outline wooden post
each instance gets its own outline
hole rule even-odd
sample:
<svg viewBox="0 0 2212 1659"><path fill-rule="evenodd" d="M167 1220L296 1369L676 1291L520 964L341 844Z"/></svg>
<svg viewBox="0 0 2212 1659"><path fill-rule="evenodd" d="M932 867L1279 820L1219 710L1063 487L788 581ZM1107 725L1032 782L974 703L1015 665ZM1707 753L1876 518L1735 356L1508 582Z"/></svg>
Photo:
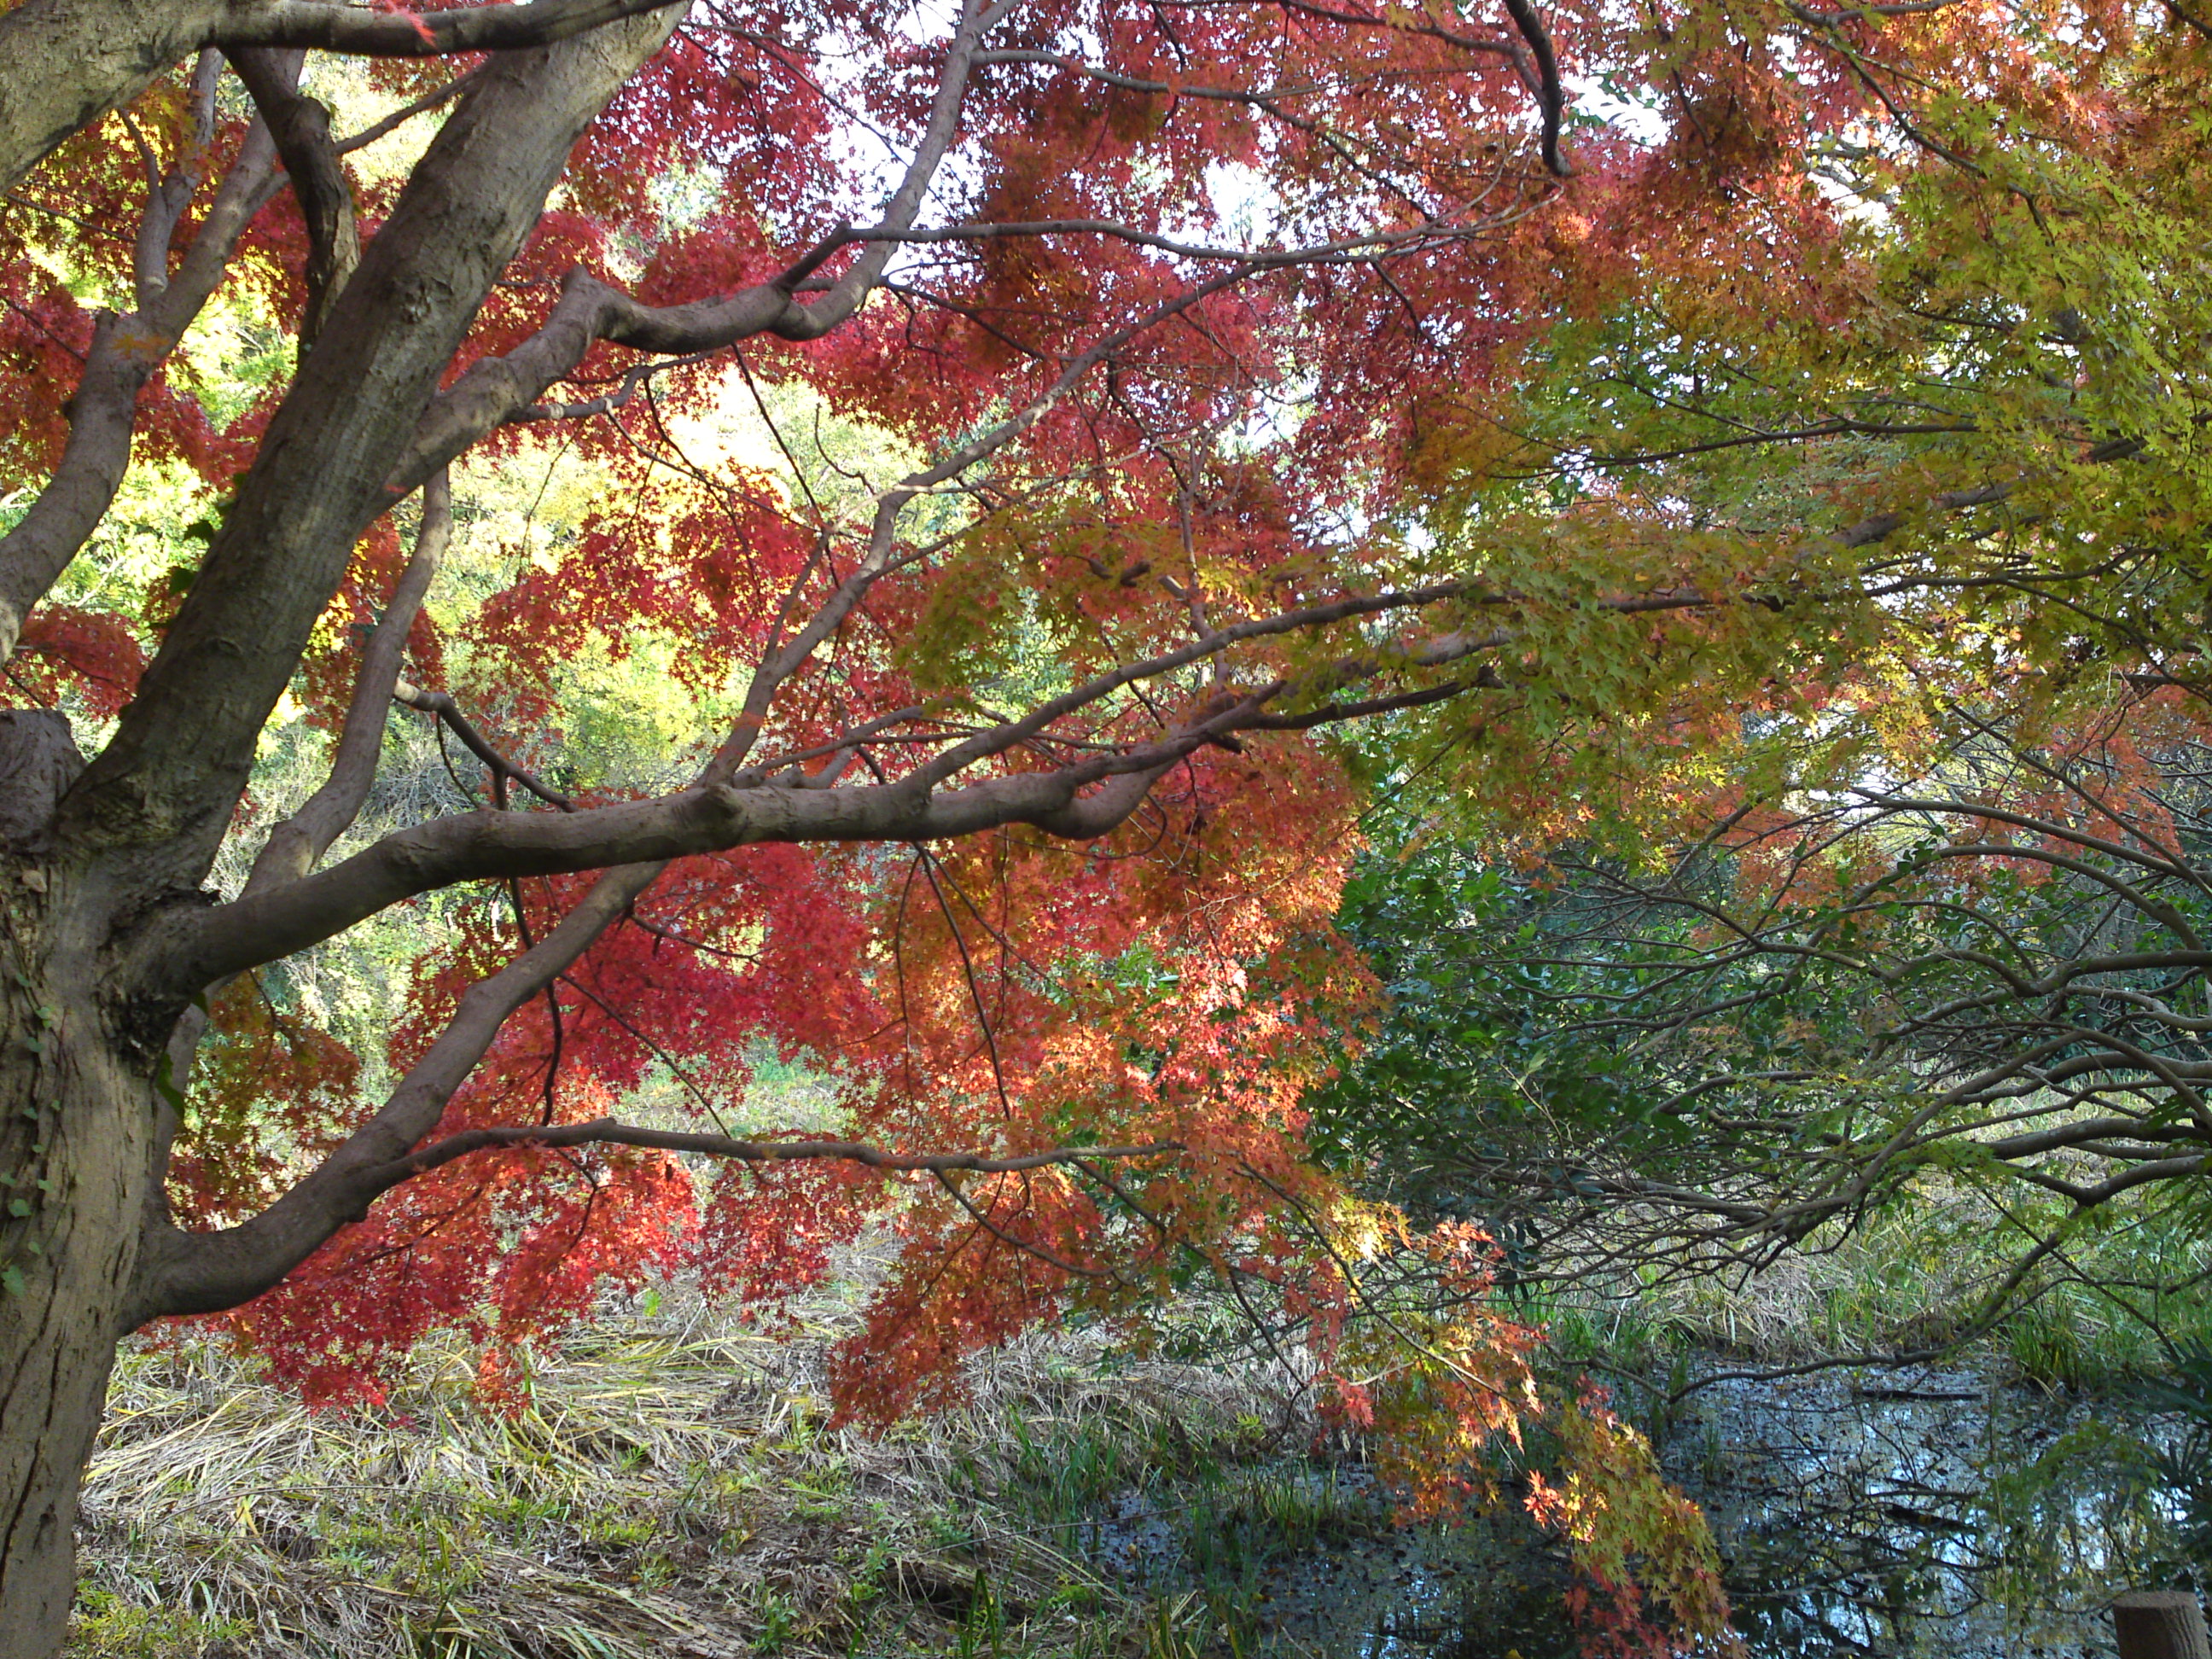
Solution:
<svg viewBox="0 0 2212 1659"><path fill-rule="evenodd" d="M2130 1591L2118 1597L2112 1606L2119 1659L2212 1659L2212 1645L2197 1595L2189 1591Z"/></svg>

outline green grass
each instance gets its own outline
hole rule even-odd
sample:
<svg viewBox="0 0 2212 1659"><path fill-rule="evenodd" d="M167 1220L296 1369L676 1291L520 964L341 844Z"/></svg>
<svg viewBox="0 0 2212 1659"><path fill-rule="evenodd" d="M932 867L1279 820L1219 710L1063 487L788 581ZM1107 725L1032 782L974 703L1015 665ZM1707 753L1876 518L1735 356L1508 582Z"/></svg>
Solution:
<svg viewBox="0 0 2212 1659"><path fill-rule="evenodd" d="M2207 1219L2196 1199L2158 1192L2106 1206L2069 1237L2067 1249L2028 1284L2014 1310L1978 1337L1965 1328L2027 1248L2007 1217L2056 1227L2063 1216L2035 1214L2009 1194L2004 1211L1972 1188L1931 1177L1912 1200L1866 1218L1850 1232L1820 1235L1759 1271L1696 1275L1573 1273L1571 1259L1554 1285L1510 1298L1504 1310L1545 1331L1555 1360L1627 1380L1626 1394L1667 1393L1663 1380L1691 1349L1717 1351L1752 1364L1786 1364L1873 1354L1949 1349L1959 1360L2015 1380L2086 1394L2123 1390L2163 1370L2174 1347L2212 1340L2212 1298L2196 1287L2160 1295L2130 1286L2189 1283L2201 1270Z"/></svg>

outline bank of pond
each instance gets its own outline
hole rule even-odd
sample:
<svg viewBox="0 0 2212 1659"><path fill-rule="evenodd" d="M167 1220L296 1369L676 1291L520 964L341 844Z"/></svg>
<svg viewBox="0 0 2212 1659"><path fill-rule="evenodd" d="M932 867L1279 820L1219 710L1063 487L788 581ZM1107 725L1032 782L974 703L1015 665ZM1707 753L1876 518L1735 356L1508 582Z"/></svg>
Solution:
<svg viewBox="0 0 2212 1659"><path fill-rule="evenodd" d="M1753 1659L2052 1659L2112 1653L2111 1598L2148 1577L2161 1587L2192 1583L2185 1544L2195 1469L2189 1417L2133 1393L2086 1397L1956 1367L1824 1367L1776 1376L1713 1355L1687 1356L1662 1377L1616 1379L1615 1397L1653 1437L1668 1474L1700 1502L1714 1528L1738 1627ZM1224 1649L1358 1659L1559 1659L1585 1651L1586 1636L1562 1612L1570 1579L1562 1555L1512 1516L1474 1516L1451 1525L1397 1528L1362 1467L1288 1462L1269 1471L1200 1472L1194 1493L1170 1486L1116 1493L1083 1534L1086 1552L1107 1568L1242 1628L1219 1639ZM1324 1518L1304 1541L1279 1519L1302 1510ZM1280 1483L1305 1492L1304 1503L1269 1490Z"/></svg>
<svg viewBox="0 0 2212 1659"><path fill-rule="evenodd" d="M76 1659L1562 1659L1585 1648L1561 1607L1571 1583L1562 1554L1507 1504L1453 1525L1399 1526L1354 1442L1323 1440L1258 1378L1218 1363L1127 1358L1092 1337L1041 1336L978 1362L971 1399L947 1415L869 1437L830 1419L823 1372L842 1315L794 1338L665 1311L582 1332L538 1364L519 1403L483 1410L467 1354L425 1352L378 1408L313 1413L227 1350L189 1340L129 1352L88 1483ZM2002 1360L1905 1370L1834 1367L1764 1375L1721 1352L1676 1350L1647 1370L1610 1376L1612 1400L1712 1520L1740 1631L1753 1659L2097 1659L2113 1651L2109 1605L2116 1591L2187 1583L2212 1526L2212 1370L2188 1356L2171 1381L2079 1392L2024 1382Z"/></svg>

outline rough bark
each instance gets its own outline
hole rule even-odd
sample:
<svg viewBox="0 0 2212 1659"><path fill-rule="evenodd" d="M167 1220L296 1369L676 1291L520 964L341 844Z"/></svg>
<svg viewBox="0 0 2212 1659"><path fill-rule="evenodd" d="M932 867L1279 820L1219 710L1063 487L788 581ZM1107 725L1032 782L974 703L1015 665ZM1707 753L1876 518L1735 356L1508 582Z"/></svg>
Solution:
<svg viewBox="0 0 2212 1659"><path fill-rule="evenodd" d="M136 95L160 72L198 47L222 7L218 3L148 4L143 0L27 0L0 20L0 81L9 90L0 103L0 192L12 191L33 166L71 135Z"/></svg>
<svg viewBox="0 0 2212 1659"><path fill-rule="evenodd" d="M107 1029L98 990L101 967L95 934L82 921L102 907L84 902L77 872L11 854L0 857L0 957L5 963L0 1004L0 1627L9 1655L43 1656L59 1650L74 1591L74 1526L81 1470L99 1424L115 1341L126 1327L125 1309L168 1118L149 1064Z"/></svg>
<svg viewBox="0 0 2212 1659"><path fill-rule="evenodd" d="M198 1022L182 999L136 981L118 946L167 903L188 906L251 765L253 741L365 523L390 505L385 482L485 293L528 233L577 136L665 38L677 15L665 9L560 45L497 59L473 82L366 258L331 307L327 326L270 429L197 585L113 744L86 769L57 717L28 711L0 721L0 1644L9 1659L42 1659L60 1650L73 1592L76 1498L118 1336L179 1302L142 1265L148 1241L173 1243L161 1189L177 1085ZM92 117L204 37L210 9L169 13L35 1L0 21L0 74L20 95L0 115L0 173ZM69 472L53 512L95 522L119 475L143 368L133 361L80 402L78 442L100 453ZM10 561L27 574L16 617L75 549L70 534L52 534L52 556ZM285 27L341 11L381 28L394 20L349 8L257 8ZM605 21L610 6L550 0L537 14ZM304 826L300 860L309 863L331 832L319 819ZM331 819L341 823L362 779L336 779ZM380 678L396 670L400 625L374 668Z"/></svg>
<svg viewBox="0 0 2212 1659"><path fill-rule="evenodd" d="M40 708L0 711L0 842L15 848L33 846L43 836L58 802L85 766L67 719L57 711Z"/></svg>
<svg viewBox="0 0 2212 1659"><path fill-rule="evenodd" d="M0 1294L0 1407L9 1430L0 1440L0 1626L26 1655L49 1653L62 1642L75 1589L74 1528L81 1472L99 1425L118 1328L120 1292L135 1265L144 1159L130 1143L131 1119L145 1119L146 1107L89 1113L80 1097L65 1112L46 1115L54 1142L39 1164L56 1192L70 1200L44 1225L45 1211L7 1224L10 1248L41 1245L42 1258L18 1257L7 1291ZM18 1110L32 1098L27 1066L11 1060L0 1079L0 1096Z"/></svg>
<svg viewBox="0 0 2212 1659"><path fill-rule="evenodd" d="M2194 1591L2130 1591L2116 1599L2112 1609L2119 1659L2206 1659L2212 1652L2202 1610Z"/></svg>

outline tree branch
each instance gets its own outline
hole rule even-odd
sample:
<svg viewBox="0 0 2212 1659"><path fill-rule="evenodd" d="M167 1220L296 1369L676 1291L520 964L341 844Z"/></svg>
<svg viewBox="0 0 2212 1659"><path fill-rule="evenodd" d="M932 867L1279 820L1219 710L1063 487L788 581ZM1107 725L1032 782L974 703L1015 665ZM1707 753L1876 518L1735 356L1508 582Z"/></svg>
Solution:
<svg viewBox="0 0 2212 1659"><path fill-rule="evenodd" d="M569 797L551 789L534 775L504 757L468 718L449 694L422 690L400 679L392 687L392 699L431 716L449 728L491 773L495 799L503 808L508 782L518 784L530 793L566 812L576 810Z"/></svg>
<svg viewBox="0 0 2212 1659"><path fill-rule="evenodd" d="M399 496L491 431L539 404L550 387L574 371L594 344L604 341L663 355L704 354L766 334L800 342L820 337L848 319L863 304L894 249L890 241L869 247L821 296L802 304L795 291L825 260L855 239L842 226L775 278L715 299L659 307L646 305L578 268L567 276L552 314L537 333L504 356L479 360L435 398L389 483ZM988 7L966 0L920 143L877 228L888 234L911 227L958 129L959 112L981 40L1015 2L1000 0Z"/></svg>
<svg viewBox="0 0 2212 1659"><path fill-rule="evenodd" d="M266 1211L234 1228L208 1234L187 1234L163 1219L149 1221L125 1328L163 1315L213 1311L236 1305L276 1284L345 1224L362 1218L369 1203L399 1178L379 1179L437 1124L453 1095L478 1064L510 1014L550 986L650 885L665 866L654 862L609 870L550 933L464 994L453 1019L373 1118Z"/></svg>
<svg viewBox="0 0 2212 1659"><path fill-rule="evenodd" d="M139 0L27 0L0 17L0 73L10 92L0 104L0 196L13 190L32 167L73 134L135 98L176 62L203 48L309 48L370 56L416 57L544 48L653 9L653 0L546 0L420 14L302 0L169 0L150 6Z"/></svg>
<svg viewBox="0 0 2212 1659"><path fill-rule="evenodd" d="M223 975L300 950L411 895L469 879L572 872L729 848L760 842L908 842L953 837L1019 821L1073 840L1091 840L1108 833L1135 808L1152 779L1224 731L1200 726L1131 751L1096 757L1055 772L1013 774L935 795L909 781L825 790L732 785L696 787L672 796L556 815L483 811L448 817L396 833L343 863L282 888L149 927L135 955L141 984L188 997Z"/></svg>
<svg viewBox="0 0 2212 1659"><path fill-rule="evenodd" d="M214 137L215 94L222 63L218 55L203 51L195 66L189 88L189 104L194 118L176 162L165 173L134 125L130 129L140 145L147 173L148 202L133 247L133 285L137 307L142 313L158 301L168 283L167 264L174 235L185 210L198 189Z"/></svg>
<svg viewBox="0 0 2212 1659"><path fill-rule="evenodd" d="M1182 1142L1159 1142L1128 1146L1057 1148L1040 1152L995 1158L967 1152L927 1154L897 1154L858 1142L830 1140L758 1141L715 1133L668 1131L622 1124L607 1117L566 1126L520 1125L467 1130L426 1146L367 1175L386 1188L480 1151L527 1146L564 1148L591 1145L621 1145L748 1162L846 1161L890 1172L954 1173L1012 1173L1080 1162L1085 1158L1123 1159L1185 1152Z"/></svg>
<svg viewBox="0 0 2212 1659"><path fill-rule="evenodd" d="M275 416L201 570L110 743L64 804L58 828L132 865L125 886L146 893L198 884L249 776L259 734L341 577L361 528L390 504L384 486L490 285L520 247L581 132L665 39L677 15L666 8L550 48L495 59L461 97L336 302L320 337Z"/></svg>
<svg viewBox="0 0 2212 1659"><path fill-rule="evenodd" d="M1545 166L1554 176L1564 179L1573 176L1574 168L1565 160L1559 147L1560 129L1565 110L1565 95L1553 42L1530 0L1504 0L1505 8L1533 56L1538 82L1537 94L1542 118L1541 152Z"/></svg>
<svg viewBox="0 0 2212 1659"><path fill-rule="evenodd" d="M1052 770L1013 772L945 790L958 773L1033 741L1058 720L1097 706L1124 689L1223 655L1237 645L1451 600L1505 604L1506 599L1456 582L1403 592L1357 596L1227 625L1171 651L1117 667L1048 701L1031 712L956 743L902 777L871 785L814 789L716 761L694 786L668 796L551 815L484 812L453 816L394 833L341 864L277 891L168 919L146 930L134 954L143 982L187 997L218 976L295 952L414 894L468 880L564 872L710 852L761 842L932 842L1022 822L1066 840L1093 840L1115 830L1138 806L1154 780L1198 749L1273 723L1307 726L1434 700L1426 692L1276 717L1271 708L1287 696L1316 696L1386 672L1395 661L1415 667L1449 665L1512 640L1507 629L1480 636L1449 634L1395 657L1352 657L1294 685L1281 679L1209 707L1199 718L1142 743L1105 749ZM1711 601L1691 591L1597 602L1624 615L1701 606ZM1452 681L1454 693L1500 684L1496 676L1479 673ZM759 729L750 696L733 742ZM956 454L931 472L949 474L963 464Z"/></svg>
<svg viewBox="0 0 2212 1659"><path fill-rule="evenodd" d="M732 781L762 728L778 689L843 622L877 580L904 561L895 556L896 526L906 507L928 492L950 483L1018 440L1096 368L1128 342L1170 316L1179 314L1244 276L1242 269L1221 274L1169 299L1072 358L1043 391L1011 415L882 494L873 514L866 553L803 629L765 658L749 684L746 697L730 735L698 780L709 785ZM811 560L787 593L783 613L787 616L811 568ZM1068 706L1071 711L1115 689L1102 680L1091 683L1096 690ZM1012 730L1000 750L1027 733Z"/></svg>
<svg viewBox="0 0 2212 1659"><path fill-rule="evenodd" d="M142 269L140 308L133 313L100 313L78 386L66 406L70 432L54 471L25 514L0 540L0 662L11 656L27 613L57 580L103 519L128 468L140 394L219 286L242 234L277 188L275 149L266 127L258 121L249 128L238 154L173 275L167 272L168 240L178 216L171 213L151 264L162 273L156 283ZM160 204L149 203L149 223Z"/></svg>
<svg viewBox="0 0 2212 1659"><path fill-rule="evenodd" d="M456 96L475 80L480 71L473 69L416 99L359 131L333 143L337 153L341 156L373 145L419 114L424 113Z"/></svg>
<svg viewBox="0 0 2212 1659"><path fill-rule="evenodd" d="M331 132L329 108L297 90L305 51L241 47L232 52L231 61L272 135L283 159L308 234L309 250L304 274L307 301L300 322L299 349L302 358L313 345L339 291L359 262L360 246L355 201Z"/></svg>
<svg viewBox="0 0 2212 1659"><path fill-rule="evenodd" d="M442 472L425 484L415 550L368 642L327 781L291 817L274 830L256 860L243 890L248 895L293 881L306 874L357 816L374 781L390 703L394 696L407 638L448 545L452 526L448 483Z"/></svg>
<svg viewBox="0 0 2212 1659"><path fill-rule="evenodd" d="M542 48L666 6L670 0L540 0L419 13L299 0L272 0L267 4L232 6L206 35L206 43L228 51L245 47L312 49L358 56L418 58Z"/></svg>

